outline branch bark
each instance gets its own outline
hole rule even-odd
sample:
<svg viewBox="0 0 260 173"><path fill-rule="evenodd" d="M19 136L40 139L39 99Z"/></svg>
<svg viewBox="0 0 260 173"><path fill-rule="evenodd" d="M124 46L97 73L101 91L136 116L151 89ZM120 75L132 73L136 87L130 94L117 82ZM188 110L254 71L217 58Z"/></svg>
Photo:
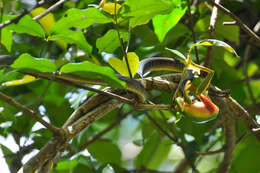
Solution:
<svg viewBox="0 0 260 173"><path fill-rule="evenodd" d="M255 33L246 25L235 15L232 12L221 5L214 2L210 0L211 1L207 1L211 4L215 6L223 12L230 16L231 18L235 20L237 25L247 33L248 33L249 36L257 42L260 43L260 37Z"/></svg>
<svg viewBox="0 0 260 173"><path fill-rule="evenodd" d="M214 5L212 12L210 20L209 32L209 36L212 40L215 36L215 33L217 20L218 16L218 8L215 6ZM211 66L212 58L212 53L213 49L212 47L208 47L205 61L205 65L206 67L210 67ZM215 0L216 5L217 4L220 4L221 0Z"/></svg>
<svg viewBox="0 0 260 173"><path fill-rule="evenodd" d="M118 101L110 98L110 97L98 94L91 97L75 111L63 126L62 128L64 132L64 138L62 139L53 138L41 149L39 153L28 161L24 166L24 173L32 173L40 167L49 160L55 158L56 154L61 151L65 149L69 140L79 133L82 129L89 127L92 123L96 121L102 117L107 113L121 105L122 104ZM139 80L147 90L153 89L163 91L168 91L173 92L177 88L181 75L179 74L173 74L156 77L152 77L140 79ZM230 97L225 97L226 103L228 103L219 108L222 110L229 106L234 113L250 130L260 141L260 135L258 136L259 131L253 131L260 127L249 116L241 106ZM215 103L217 102L216 95L214 98L214 93L221 92L214 89L210 88L210 92L213 93L212 98ZM115 90L111 89L111 92L118 94ZM122 96L126 97L126 92ZM232 110L236 108L236 111Z"/></svg>
<svg viewBox="0 0 260 173"><path fill-rule="evenodd" d="M48 123L40 117L37 114L37 113L30 109L24 106L13 99L6 95L1 92L0 93L0 99L4 100L5 101L9 104L24 112L27 115L39 122L48 129L56 135L60 135L60 130L56 127Z"/></svg>

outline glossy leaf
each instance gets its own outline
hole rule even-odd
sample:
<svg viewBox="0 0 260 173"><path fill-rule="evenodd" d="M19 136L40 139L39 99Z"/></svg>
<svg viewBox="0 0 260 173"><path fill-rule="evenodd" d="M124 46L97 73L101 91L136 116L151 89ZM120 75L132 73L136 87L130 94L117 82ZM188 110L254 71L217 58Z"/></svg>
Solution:
<svg viewBox="0 0 260 173"><path fill-rule="evenodd" d="M115 3L105 3L102 8L102 10L112 15L114 15L115 13L115 9L116 11L116 15L117 13L118 15L118 12L121 7L121 5L117 3L116 4L115 6ZM116 6L116 9L115 8Z"/></svg>
<svg viewBox="0 0 260 173"><path fill-rule="evenodd" d="M38 21L41 25L47 34L49 35L50 33L51 26L56 22L53 14L52 13L48 13L47 15L39 19L38 20ZM34 17L44 12L46 9L42 7L39 7L31 11L31 15ZM60 40L56 40L56 42L61 48L65 49L67 48L67 44L64 41Z"/></svg>
<svg viewBox="0 0 260 173"><path fill-rule="evenodd" d="M86 53L91 54L92 50L92 46L88 43L83 33L83 32L68 30L63 30L58 33L50 36L47 38L50 40L61 40L67 43L74 44L78 45L81 49L83 49Z"/></svg>
<svg viewBox="0 0 260 173"><path fill-rule="evenodd" d="M8 87L10 86L14 86L21 85L33 82L33 81L38 80L34 77L29 75L25 75L22 79L18 80L9 81L2 84L2 86Z"/></svg>
<svg viewBox="0 0 260 173"><path fill-rule="evenodd" d="M109 58L108 62L113 68L121 74L125 76L130 77L128 69L126 62L125 57L123 57L123 60L121 60L117 58ZM136 52L128 52L127 55L127 57L130 69L132 76L134 76L138 70L139 64L139 57L134 53Z"/></svg>
<svg viewBox="0 0 260 173"><path fill-rule="evenodd" d="M235 50L229 45L226 43L222 41L213 39L204 39L206 40L202 40L192 45L191 44L190 51L193 47L200 46L214 46L223 47L223 48L231 53L235 54L237 58L238 57L239 57Z"/></svg>
<svg viewBox="0 0 260 173"><path fill-rule="evenodd" d="M129 6L130 10L130 12L126 13L125 16L130 17L130 26L133 27L137 26L138 25L144 24L155 16L159 14L167 14L171 12L174 7L174 5L171 0L128 0L124 3Z"/></svg>
<svg viewBox="0 0 260 173"><path fill-rule="evenodd" d="M99 49L99 53L103 52L112 53L121 45L119 37L117 31L113 29L111 29L102 37L98 38L96 42L96 47ZM121 36L124 42L128 40L128 33L126 32L120 32L120 36Z"/></svg>
<svg viewBox="0 0 260 173"><path fill-rule="evenodd" d="M77 166L78 162L77 159L72 159L74 160L66 160L57 162L57 166L54 168L57 170L64 170L71 169Z"/></svg>
<svg viewBox="0 0 260 173"><path fill-rule="evenodd" d="M42 58L37 58L33 57L30 55L26 53L21 55L14 61L14 63L10 66L13 68L21 70L34 70L40 72L55 72L56 70L57 69L55 64L48 59Z"/></svg>
<svg viewBox="0 0 260 173"><path fill-rule="evenodd" d="M67 10L63 17L54 24L51 28L51 34L58 33L60 33L60 31L68 29L72 27L83 29L88 27L94 24L101 24L113 22L113 19L108 17L102 13L99 9L93 8L89 8L84 10L76 9L72 8L72 9Z"/></svg>
<svg viewBox="0 0 260 173"><path fill-rule="evenodd" d="M8 30L9 29L3 28L1 30L1 42L5 47L8 51L9 52L11 52L11 50L13 42L13 38L11 37L13 37L13 33Z"/></svg>
<svg viewBox="0 0 260 173"><path fill-rule="evenodd" d="M170 29L174 28L174 27L179 21L185 13L187 8L182 8L181 4L181 0L174 0L173 2L177 3L176 4L176 6L170 14L160 15L155 16L152 20L153 21L154 31L156 34L160 42L162 42L164 39L166 35Z"/></svg>
<svg viewBox="0 0 260 173"><path fill-rule="evenodd" d="M8 29L18 33L25 33L30 35L44 38L45 36L44 30L43 29L39 23L38 23L29 16L27 15L23 17L22 17L17 24L12 24L7 27Z"/></svg>
<svg viewBox="0 0 260 173"><path fill-rule="evenodd" d="M177 50L167 48L165 49L173 53L173 54L177 55L177 57L173 57L183 62L187 61L186 60L186 57L180 52Z"/></svg>
<svg viewBox="0 0 260 173"><path fill-rule="evenodd" d="M65 65L61 67L60 72L65 73L71 73L82 76L83 77L91 79L96 79L104 81L107 83L111 86L117 88L121 88L125 86L125 83L117 78L114 71L110 68L109 67L105 67L99 66L90 62L86 61L85 62L79 63L70 63Z"/></svg>

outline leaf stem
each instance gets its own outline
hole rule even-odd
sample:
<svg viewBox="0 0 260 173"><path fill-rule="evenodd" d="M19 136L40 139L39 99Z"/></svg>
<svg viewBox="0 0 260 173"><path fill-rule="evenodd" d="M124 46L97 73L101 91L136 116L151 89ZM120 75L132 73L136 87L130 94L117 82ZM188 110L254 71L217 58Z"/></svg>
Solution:
<svg viewBox="0 0 260 173"><path fill-rule="evenodd" d="M119 39L121 45L122 51L124 55L126 63L128 70L128 71L130 78L133 78L130 67L127 55L128 47L127 45L127 48L125 48L123 39L122 38L120 35L120 33L118 27L117 12L116 7L117 3L116 0L114 0L115 8L114 6L115 20L115 26L117 27L115 27L117 31ZM129 40L128 41L129 43Z"/></svg>
<svg viewBox="0 0 260 173"><path fill-rule="evenodd" d="M185 0L187 1L188 9L188 13L190 20L189 18L190 22L189 20L190 26L190 28L192 32L192 38L194 43L196 43L196 39L195 34L193 27L193 21L191 13L190 2L189 0ZM197 64L201 63L199 61L198 51L196 47L193 49L195 50L196 62Z"/></svg>

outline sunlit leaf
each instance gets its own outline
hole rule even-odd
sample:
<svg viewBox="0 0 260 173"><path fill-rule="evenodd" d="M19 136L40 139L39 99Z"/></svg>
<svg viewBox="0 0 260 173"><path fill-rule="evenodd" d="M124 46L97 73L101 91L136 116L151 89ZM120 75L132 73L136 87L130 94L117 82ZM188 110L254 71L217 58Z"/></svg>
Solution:
<svg viewBox="0 0 260 173"><path fill-rule="evenodd" d="M84 10L71 8L73 9L71 9L67 10L63 17L54 24L51 28L51 34L58 33L63 30L69 29L69 28L73 27L83 29L88 27L93 24L101 24L113 22L113 19L108 17L102 13L99 9L93 8L89 8Z"/></svg>
<svg viewBox="0 0 260 173"><path fill-rule="evenodd" d="M61 40L67 43L74 44L78 45L81 49L83 49L86 53L91 54L92 50L92 46L88 43L83 33L84 32L78 31L67 30L63 30L58 33L50 36L47 38L50 40Z"/></svg>
<svg viewBox="0 0 260 173"><path fill-rule="evenodd" d="M14 86L21 85L33 82L33 81L38 80L34 77L29 75L25 75L22 79L18 80L9 81L2 84L2 86L8 87L10 86Z"/></svg>
<svg viewBox="0 0 260 173"><path fill-rule="evenodd" d="M129 12L125 14L125 16L130 17L130 26L133 27L142 24L146 21L150 20L151 19L156 15L161 14L167 14L171 12L174 7L174 5L171 0L128 0L124 3L130 7L130 11Z"/></svg>
<svg viewBox="0 0 260 173"><path fill-rule="evenodd" d="M78 162L77 159L72 159L74 160L65 160L57 162L57 166L54 168L57 170L64 170L71 169L77 166Z"/></svg>
<svg viewBox="0 0 260 173"><path fill-rule="evenodd" d="M125 57L123 57L123 60L121 60L117 58L109 58L108 62L113 68L121 74L125 76L130 77L128 69L126 62ZM139 64L139 57L133 52L128 52L127 55L127 57L130 69L132 76L134 76L138 70Z"/></svg>
<svg viewBox="0 0 260 173"><path fill-rule="evenodd" d="M99 50L100 54L102 52L113 53L121 44L117 31L113 29L111 29L102 37L98 38L96 42L96 46ZM126 32L120 31L120 38L121 36L124 42L128 40L128 33Z"/></svg>
<svg viewBox="0 0 260 173"><path fill-rule="evenodd" d="M200 46L214 46L223 47L223 48L231 53L235 54L237 58L238 57L239 57L236 52L231 46L224 42L219 40L211 39L204 39L206 40L202 40L192 45L191 44L190 51L193 47Z"/></svg>
<svg viewBox="0 0 260 173"><path fill-rule="evenodd" d="M57 69L55 64L48 59L42 58L37 58L33 57L30 55L26 53L20 55L14 62L11 66L13 68L23 70L34 70L40 72L55 72L56 70Z"/></svg>
<svg viewBox="0 0 260 173"><path fill-rule="evenodd" d="M105 3L102 8L102 10L112 15L114 15L115 13L115 6L116 8L116 13L117 15L118 13L118 12L121 7L121 5L116 3L116 6L115 3Z"/></svg>
<svg viewBox="0 0 260 173"><path fill-rule="evenodd" d="M110 85L111 86L117 88L121 88L125 86L125 83L117 78L114 71L110 68L109 67L105 67L99 66L90 62L86 61L85 62L79 63L70 63L65 65L61 67L60 72L65 73L72 73L76 75L90 79L96 79L104 81Z"/></svg>
<svg viewBox="0 0 260 173"><path fill-rule="evenodd" d="M18 33L25 33L30 35L44 38L45 36L44 30L43 29L39 23L38 23L29 16L27 15L25 15L25 16L21 18L17 24L14 24L14 23L8 26L7 25L8 30L11 30Z"/></svg>
<svg viewBox="0 0 260 173"><path fill-rule="evenodd" d="M185 13L187 8L182 8L180 0L178 0L176 6L170 14L160 15L155 16L152 20L153 21L154 31L156 34L160 42L162 42L164 39L169 30L173 28L179 21Z"/></svg>
<svg viewBox="0 0 260 173"><path fill-rule="evenodd" d="M55 19L52 13L48 13L47 15L39 19L38 21L42 26L46 32L47 33L49 34L50 33L50 29L53 24L55 23ZM40 8L37 8L33 10L30 12L33 17L34 17L44 12L46 9L42 7L38 7Z"/></svg>
<svg viewBox="0 0 260 173"><path fill-rule="evenodd" d="M46 33L49 35L50 33L51 26L55 23L55 19L53 14L52 13L48 13L47 15L39 19L38 20L38 21L42 26ZM46 9L42 7L39 7L31 11L31 15L34 17L44 12ZM67 48L67 44L64 41L60 40L56 40L56 42L61 48L65 49Z"/></svg>
<svg viewBox="0 0 260 173"><path fill-rule="evenodd" d="M3 28L1 30L1 43L5 46L9 53L10 52L11 52L12 45L13 41L13 33L8 30L9 29Z"/></svg>

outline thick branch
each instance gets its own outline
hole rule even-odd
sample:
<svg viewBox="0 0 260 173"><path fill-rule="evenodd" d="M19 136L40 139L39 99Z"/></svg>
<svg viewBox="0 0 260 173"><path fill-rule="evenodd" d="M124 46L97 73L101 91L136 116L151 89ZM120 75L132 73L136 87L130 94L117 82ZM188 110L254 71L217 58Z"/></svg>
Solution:
<svg viewBox="0 0 260 173"><path fill-rule="evenodd" d="M222 113L223 125L226 143L225 148L225 153L224 158L218 171L218 173L227 173L231 165L233 157L233 153L235 148L236 143L235 140L235 120L232 116L232 113L229 107L224 106L228 103L226 103L224 98L218 98L218 103L217 103L221 108Z"/></svg>
<svg viewBox="0 0 260 173"><path fill-rule="evenodd" d="M32 173L46 162L46 161L54 158L58 152L62 151L66 146L68 141L76 135L83 129L89 126L94 122L101 118L108 112L118 107L121 103L106 96L97 94L88 99L80 108L76 110L62 127L65 132L68 132L64 136L64 141L61 141L54 138L47 143L36 156L32 158L28 161L24 167L24 173ZM173 74L157 77L151 77L138 80L143 84L146 89L152 89L168 91L173 92L177 87L178 83L180 79L180 74ZM235 104L237 110L243 112L239 114L238 118L253 132L253 130L258 128L257 124L245 113L243 108L239 105ZM231 103L227 102L223 107L231 106L228 104L234 104L234 100L230 100ZM209 89L213 92L220 92L213 89ZM217 99L213 97L213 102ZM237 115L238 111L233 113ZM201 153L196 153L197 154L203 154ZM226 98L227 100L230 98ZM114 92L113 90L110 91Z"/></svg>

